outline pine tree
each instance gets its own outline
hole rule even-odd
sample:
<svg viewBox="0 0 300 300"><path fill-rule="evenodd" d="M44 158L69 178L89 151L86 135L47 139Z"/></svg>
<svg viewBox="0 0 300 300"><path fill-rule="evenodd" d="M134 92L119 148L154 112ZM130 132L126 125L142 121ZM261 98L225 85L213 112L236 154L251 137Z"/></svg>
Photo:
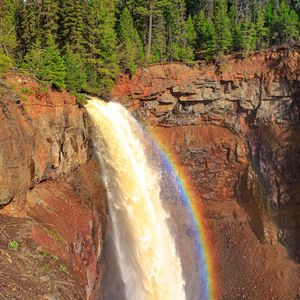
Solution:
<svg viewBox="0 0 300 300"><path fill-rule="evenodd" d="M16 11L16 6L13 1L9 0L2 0L0 3L0 50L2 50L2 58L4 54L7 56L13 57L15 53L15 49L17 44L15 26L16 21L15 17Z"/></svg>
<svg viewBox="0 0 300 300"><path fill-rule="evenodd" d="M41 3L39 12L40 22L39 20L40 28L40 38L42 42L43 45L47 45L46 44L49 39L53 39L56 40L58 36L57 32L58 30L58 21L59 15L58 8L58 4L57 0L43 0Z"/></svg>
<svg viewBox="0 0 300 300"><path fill-rule="evenodd" d="M24 57L29 50L40 40L39 12L38 2L34 0L27 0L25 1L21 1L18 6L17 15L17 36L19 48L22 57Z"/></svg>
<svg viewBox="0 0 300 300"><path fill-rule="evenodd" d="M257 43L256 49L264 49L268 47L268 41L269 29L266 24L265 15L265 11L264 9L260 9L257 13L256 23L256 27Z"/></svg>
<svg viewBox="0 0 300 300"><path fill-rule="evenodd" d="M94 21L94 25L96 29L94 32L94 36L95 42L94 41L95 48L98 52L95 58L96 65L95 65L97 76L97 80L99 83L100 93L104 97L108 95L114 83L114 81L119 71L119 62L117 52L117 37L115 29L116 17L116 4L114 0L94 0L92 3L92 10Z"/></svg>
<svg viewBox="0 0 300 300"><path fill-rule="evenodd" d="M80 92L85 86L87 78L84 68L82 64L80 55L78 54L74 54L68 47L64 56L64 62L66 73L65 83L68 90L72 92Z"/></svg>
<svg viewBox="0 0 300 300"><path fill-rule="evenodd" d="M186 36L187 40L187 44L194 48L196 43L196 33L192 17L190 16L189 16L186 22L185 27Z"/></svg>
<svg viewBox="0 0 300 300"><path fill-rule="evenodd" d="M230 20L228 16L227 9L227 1L225 0L216 0L214 10L214 18L213 18L216 35L216 43L217 51L219 55L225 53L229 51L232 45L232 36L230 28Z"/></svg>
<svg viewBox="0 0 300 300"><path fill-rule="evenodd" d="M238 19L238 1L236 0L234 0L230 7L229 12L229 16L231 24L232 42L232 49L233 51L237 51L241 50L242 38L242 25L240 21Z"/></svg>
<svg viewBox="0 0 300 300"><path fill-rule="evenodd" d="M38 78L41 81L57 88L65 88L65 83L66 71L63 58L61 56L55 44L54 40L51 37L47 42L47 47L43 49L39 40L28 52L25 57L23 66L32 71L30 72Z"/></svg>
<svg viewBox="0 0 300 300"><path fill-rule="evenodd" d="M129 70L131 74L135 73L138 66L141 65L144 59L143 46L139 35L134 25L133 20L129 11L127 7L125 7L122 12L120 18L119 28L120 44L120 50L119 54L121 67L125 70Z"/></svg>
<svg viewBox="0 0 300 300"><path fill-rule="evenodd" d="M21 65L24 69L28 69L29 70L31 75L37 78L41 68L42 68L42 60L43 50L41 44L41 43L38 39L31 47L27 52L23 60Z"/></svg>
<svg viewBox="0 0 300 300"><path fill-rule="evenodd" d="M59 44L61 49L65 51L68 47L75 53L84 53L84 47L85 41L84 36L86 27L85 24L85 15L87 12L85 8L82 0L59 0L59 29Z"/></svg>
<svg viewBox="0 0 300 300"><path fill-rule="evenodd" d="M40 79L44 81L57 88L65 88L65 83L66 71L63 58L62 58L58 49L57 48L53 39L50 39L47 46L43 52L41 61L42 67L38 75Z"/></svg>
<svg viewBox="0 0 300 300"><path fill-rule="evenodd" d="M196 32L195 30L193 21L191 16L189 16L185 24L185 30L184 28L185 36L185 47L183 48L182 59L185 61L190 61L194 60L195 56L194 54L195 50L196 40Z"/></svg>
<svg viewBox="0 0 300 300"><path fill-rule="evenodd" d="M167 59L166 52L167 46L166 33L165 18L162 16L157 16L154 23L153 28L153 39L151 53L149 60L150 63L162 62L166 60Z"/></svg>
<svg viewBox="0 0 300 300"><path fill-rule="evenodd" d="M165 14L172 13L172 9L175 14L177 12L171 8L170 8L173 1L169 0L128 0L126 3L132 13L140 35L144 37L145 53L145 65L156 55L152 56L153 45L158 43L154 39L154 32L158 33L155 28L156 24L160 27L164 26L166 34L168 34L167 28L168 26ZM159 38L161 40L161 34L156 34ZM176 0L173 5L175 5L180 0ZM165 39L167 43L168 38L166 35Z"/></svg>
<svg viewBox="0 0 300 300"><path fill-rule="evenodd" d="M209 59L213 57L216 53L216 34L215 30L214 25L211 19L208 18L207 19L203 10L201 10L195 18L195 28L197 37L196 40L196 48L200 49L204 58Z"/></svg>
<svg viewBox="0 0 300 300"><path fill-rule="evenodd" d="M242 23L241 30L241 50L245 51L247 54L250 50L251 51L255 50L257 39L256 33L255 24L247 19Z"/></svg>
<svg viewBox="0 0 300 300"><path fill-rule="evenodd" d="M295 42L298 40L299 32L299 28L298 30L299 24L299 19L297 14L294 9L290 9L286 1L284 0L280 3L278 10L278 12L274 15L273 26L273 35L272 37L276 44L277 43L288 43Z"/></svg>
<svg viewBox="0 0 300 300"><path fill-rule="evenodd" d="M186 12L185 2L181 0L166 2L163 8L165 18L166 22L167 42L167 51L169 60L188 60L193 59L193 48L188 46L187 39L186 31L185 10Z"/></svg>

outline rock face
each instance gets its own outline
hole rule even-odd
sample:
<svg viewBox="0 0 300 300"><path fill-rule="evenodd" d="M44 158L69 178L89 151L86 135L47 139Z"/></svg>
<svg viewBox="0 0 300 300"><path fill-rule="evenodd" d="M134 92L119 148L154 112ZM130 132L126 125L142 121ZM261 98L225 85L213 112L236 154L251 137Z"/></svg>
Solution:
<svg viewBox="0 0 300 300"><path fill-rule="evenodd" d="M100 177L98 163L94 160L90 150L92 146L88 138L89 132L85 110L80 108L76 105L74 97L65 92L51 91L45 91L34 81L22 76L10 75L5 82L1 82L0 91L0 202L2 208L1 213L33 220L31 231L29 238L35 241L37 246L45 248L53 255L64 259L71 267L89 299L96 299L99 291L103 265L99 263L102 252L102 245L107 213L105 192Z"/></svg>
<svg viewBox="0 0 300 300"><path fill-rule="evenodd" d="M131 79L124 76L120 77L113 93L115 101L121 102L134 112L138 118L148 124L170 151L179 159L181 166L190 176L190 180L197 191L197 201L201 201L207 221L211 239L216 252L216 270L220 299L296 299L300 297L299 284L299 275L300 243L300 211L299 207L300 165L299 121L300 71L299 65L300 53L297 49L282 48L276 50L253 54L246 58L229 58L215 64L198 64L191 66L173 63L162 65L155 65L141 70Z"/></svg>
<svg viewBox="0 0 300 300"><path fill-rule="evenodd" d="M176 156L182 170L188 175L196 194L194 201L201 203L210 239L214 249L215 270L213 278L218 289L219 299L225 300L246 299L300 299L299 261L300 257L300 189L300 143L299 138L300 54L298 50L284 48L262 53L255 53L246 58L228 58L214 64L196 64L192 66L176 64L155 65L141 70L131 79L122 75L113 91L114 100L124 104L155 133L170 152ZM101 181L101 167L93 156L85 110L77 106L73 97L64 92L46 91L35 82L23 76L9 75L6 81L0 81L0 200L1 211L0 250L0 269L9 268L11 282L4 288L8 298L28 299L35 295L37 299L83 299L82 295L88 299L99 299L104 264L103 251L107 221L107 203L104 188ZM33 275L30 270L23 280L32 280L27 296L13 284L30 265L35 270ZM47 273L49 261L45 263L41 256L46 251L50 253L50 265L57 270L51 276ZM8 250L9 238L19 241L20 251ZM69 282L64 263L73 276ZM56 262L56 255L65 263ZM25 281L18 286L29 286Z"/></svg>

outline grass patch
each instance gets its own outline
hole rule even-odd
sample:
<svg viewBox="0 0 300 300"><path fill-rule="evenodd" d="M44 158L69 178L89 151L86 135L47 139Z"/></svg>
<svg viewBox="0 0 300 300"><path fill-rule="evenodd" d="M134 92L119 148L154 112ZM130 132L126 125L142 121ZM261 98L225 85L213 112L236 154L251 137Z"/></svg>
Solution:
<svg viewBox="0 0 300 300"><path fill-rule="evenodd" d="M40 93L44 93L48 91L48 86L41 84L39 86L39 91Z"/></svg>
<svg viewBox="0 0 300 300"><path fill-rule="evenodd" d="M20 93L30 95L34 94L34 91L33 90L26 87L23 87L20 89Z"/></svg>
<svg viewBox="0 0 300 300"><path fill-rule="evenodd" d="M48 254L47 250L43 250L38 253L43 257L47 257L48 255Z"/></svg>
<svg viewBox="0 0 300 300"><path fill-rule="evenodd" d="M17 251L19 248L19 243L15 240L11 241L10 241L8 245L8 248L12 250Z"/></svg>
<svg viewBox="0 0 300 300"><path fill-rule="evenodd" d="M59 271L63 273L68 273L67 269L65 265L60 264L59 267Z"/></svg>
<svg viewBox="0 0 300 300"><path fill-rule="evenodd" d="M49 237L53 238L56 241L62 244L66 244L66 242L62 236L55 230L52 229L52 230L49 229L47 230L46 231Z"/></svg>

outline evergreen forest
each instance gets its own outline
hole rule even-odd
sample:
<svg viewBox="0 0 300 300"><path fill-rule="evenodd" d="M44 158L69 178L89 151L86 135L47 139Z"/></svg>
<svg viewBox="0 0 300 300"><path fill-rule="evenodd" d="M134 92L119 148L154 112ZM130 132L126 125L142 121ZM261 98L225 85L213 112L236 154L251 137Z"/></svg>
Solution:
<svg viewBox="0 0 300 300"><path fill-rule="evenodd" d="M0 74L13 67L32 75L40 81L59 89L64 88L73 93L88 93L106 97L109 93L118 74L123 71L133 76L139 66L155 63L171 61L191 62L195 60L211 60L233 52L247 53L251 51L266 49L270 47L285 44L291 45L299 42L299 30L300 0L172 0L0 0Z"/></svg>

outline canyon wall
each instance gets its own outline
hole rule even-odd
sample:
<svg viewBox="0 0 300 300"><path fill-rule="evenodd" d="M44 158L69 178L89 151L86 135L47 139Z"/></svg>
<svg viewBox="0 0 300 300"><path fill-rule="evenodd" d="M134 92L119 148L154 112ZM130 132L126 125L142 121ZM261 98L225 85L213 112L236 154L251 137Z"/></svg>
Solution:
<svg viewBox="0 0 300 300"><path fill-rule="evenodd" d="M124 104L157 135L161 141L180 160L180 168L190 175L190 180L197 191L196 201L201 202L212 244L215 251L216 268L215 273L216 286L220 286L219 299L296 299L300 297L298 272L300 255L300 211L299 207L300 167L299 119L300 89L299 65L300 53L298 49L283 48L249 55L247 58L237 57L224 58L214 64L198 63L189 66L178 63L155 65L142 69L132 78L121 75L113 92L114 100Z"/></svg>
<svg viewBox="0 0 300 300"><path fill-rule="evenodd" d="M95 299L99 292L103 266L100 262L107 216L107 207L105 191L102 185L99 166L91 151L92 145L89 139L89 128L85 109L78 107L73 96L65 92L44 89L28 77L20 75L8 75L6 79L0 82L0 189L1 221L4 214L8 220L1 225L5 228L20 220L25 220L30 226L24 232L20 230L21 224L8 237L12 240L16 239L20 245L27 245L27 241L34 241L34 246L28 250L25 246L21 246L18 251L9 253L7 246L9 240L5 241L5 236L0 235L0 241L5 242L2 263L5 263L5 253L15 258L13 270L11 265L5 266L13 273L19 269L19 262L26 249L29 253L27 260L36 259L46 271L36 274L34 281L25 282L25 292L14 292L17 288L12 284L5 287L8 298L15 296L19 299ZM52 280L57 282L56 286L51 286L51 275L54 271L48 270L51 262L50 256L62 260L58 267L59 271ZM63 273L73 274L75 282L76 287L63 292L66 282L63 278L58 282ZM17 280L18 286L22 286L22 282L12 276L11 281ZM42 261L38 253L50 258ZM20 271L22 276L27 276L25 271ZM45 290L44 286L49 286L49 290ZM32 256L36 252L37 259ZM33 293L32 297L29 290Z"/></svg>
<svg viewBox="0 0 300 300"><path fill-rule="evenodd" d="M178 63L155 65L141 69L132 79L122 74L113 92L113 100L123 103L143 122L177 158L181 170L188 174L196 193L195 200L201 204L209 238L214 248L215 271L213 280L219 288L219 299L298 299L300 295L299 269L300 243L299 174L300 166L299 117L299 97L300 93L299 64L300 52L296 49L283 48L250 55L246 58L225 58L213 64L197 63L190 66ZM74 97L62 91L46 90L26 76L12 74L0 82L0 246L1 268L9 270L6 275L9 281L1 280L0 287L7 297L21 299L95 299L101 291L101 282L104 266L103 250L107 228L107 201L101 179L101 168L94 156L85 109L76 105ZM8 245L16 240L19 245L17 251Z"/></svg>

